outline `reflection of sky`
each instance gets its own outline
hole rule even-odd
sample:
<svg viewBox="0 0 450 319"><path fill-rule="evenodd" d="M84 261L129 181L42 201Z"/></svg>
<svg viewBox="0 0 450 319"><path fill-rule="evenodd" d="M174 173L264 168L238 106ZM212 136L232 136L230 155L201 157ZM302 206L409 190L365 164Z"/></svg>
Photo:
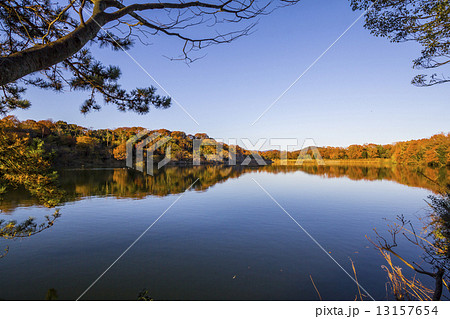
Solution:
<svg viewBox="0 0 450 319"><path fill-rule="evenodd" d="M308 275L313 277L325 299L354 299L356 288L349 278L334 264L252 180L256 179L283 207L347 269L351 272L349 257L355 262L360 282L376 299L384 299L386 275L380 268L383 261L365 238L365 234L372 237L374 227L382 231L386 229L385 217L391 219L403 212L406 217L415 220L414 214L425 207L423 200L430 192L386 181L352 181L346 178L330 179L298 172L288 174L252 173L214 185L205 192L187 192L87 295L86 299L133 299L141 287L151 287L152 297L159 299L317 299ZM179 196L171 195L166 197L148 197L142 200L103 198L88 199L65 205L61 210L62 216L52 228L32 238L10 243L10 253L0 263L5 279L0 284L0 291L10 294L1 298L40 298L49 287L56 288L61 298L74 299ZM12 216L19 220L29 216L39 216L52 210L34 209L18 209ZM409 245L402 243L400 250L407 256L414 254Z"/></svg>
<svg viewBox="0 0 450 319"><path fill-rule="evenodd" d="M401 140L426 137L442 131L448 131L448 120L450 115L448 85L429 88L415 88L409 82L417 72L411 68L413 59L419 56L420 48L415 44L390 44L388 40L373 37L363 27L363 20L357 23L255 126L249 126L266 107L274 101L361 13L351 11L348 1L302 0L300 4L277 12L262 19L255 33L228 45L216 46L206 50L207 56L189 67L182 63L172 62L163 57L177 55L183 43L163 36L152 39L153 46L137 46L129 52L202 124L198 126L176 105L165 111L153 110L146 116L117 112L113 106L107 106L100 112L82 116L77 109L87 95L73 92L62 95L30 89L28 95L34 104L30 110L14 112L21 119L59 119L89 127L101 128L138 125L154 129L159 128L185 131L189 133L204 132L215 138L249 137L255 141L261 137L273 137L314 138L317 144L343 146L356 143L388 143ZM104 63L122 66L124 87L156 85L125 53L112 53L106 49L97 53Z"/></svg>

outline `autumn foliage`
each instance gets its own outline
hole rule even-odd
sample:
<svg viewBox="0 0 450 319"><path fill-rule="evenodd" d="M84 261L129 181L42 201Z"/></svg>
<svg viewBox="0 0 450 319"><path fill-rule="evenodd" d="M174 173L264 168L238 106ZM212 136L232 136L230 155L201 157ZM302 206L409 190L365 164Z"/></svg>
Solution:
<svg viewBox="0 0 450 319"><path fill-rule="evenodd" d="M53 165L58 166L117 167L123 166L123 161L126 157L126 141L145 129L141 127L122 127L114 129L100 129L94 130L61 121L55 122L51 120L38 121L28 120L21 122L11 115L0 120L0 129L15 133L19 137L26 137L32 140L38 137L43 143L42 148L49 154L53 154ZM373 144L351 145L345 148L328 146L318 148L320 154L324 160L370 160L382 159L390 161L395 164L438 167L450 165L450 134L441 133L425 139L407 141L384 145ZM204 133L190 134L180 131L170 131L166 129L149 130L149 134L155 133L172 138L167 144L171 149L171 159L175 161L192 161L193 147L193 141L198 138L205 142L201 147L201 155L203 159L214 159L217 150L216 141ZM223 143L223 157L228 158L230 150L234 147L238 158L242 159L251 154L251 152L240 147ZM280 159L280 150L270 150L258 152L263 158L271 160ZM298 159L301 150L288 152L288 159ZM164 149L157 150L156 155L164 155Z"/></svg>
<svg viewBox="0 0 450 319"><path fill-rule="evenodd" d="M43 143L42 147L48 154L52 154L52 165L58 167L122 167L126 158L126 141L145 129L141 127L122 127L114 129L101 129L95 130L62 121L55 122L51 120L36 121L32 120L20 121L13 116L8 116L0 120L0 127L21 136L27 136L32 139L39 138ZM202 160L214 159L215 154L217 154L217 142L205 133L190 134L180 131L170 131L166 129L149 130L148 135L156 133L162 136L171 137L165 147L170 147L170 158L174 161L192 162L194 140L203 140L205 144L200 147ZM251 153L238 146L233 146L237 155L241 160ZM230 146L222 142L223 157L228 159ZM165 155L165 148L156 149L155 155Z"/></svg>
<svg viewBox="0 0 450 319"><path fill-rule="evenodd" d="M41 204L50 207L57 205L60 201L63 194L56 186L56 173L52 171L50 162L43 148L43 141L37 138L32 138L29 134L22 132L18 132L14 129L17 122L12 119L9 121L0 121L5 126L0 126L0 197L9 188L14 188L23 187L39 200Z"/></svg>
<svg viewBox="0 0 450 319"><path fill-rule="evenodd" d="M318 149L323 159L328 160L351 160L374 159L386 159L390 160L395 164L422 165L438 167L443 166L450 165L450 134L441 133L428 138L418 140L414 140L384 145L371 144L357 145L351 145L346 148L342 147L319 147ZM263 151L260 154L269 159L280 159L280 153L278 150ZM301 151L288 152L288 159L297 159Z"/></svg>

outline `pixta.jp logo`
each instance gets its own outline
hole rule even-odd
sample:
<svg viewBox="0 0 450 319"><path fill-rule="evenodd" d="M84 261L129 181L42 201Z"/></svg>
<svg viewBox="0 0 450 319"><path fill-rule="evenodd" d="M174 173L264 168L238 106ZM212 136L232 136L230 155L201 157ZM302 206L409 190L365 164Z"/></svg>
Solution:
<svg viewBox="0 0 450 319"><path fill-rule="evenodd" d="M185 153L190 149L191 154L183 154L181 158L184 164L190 162L195 166L206 164L221 164L231 166L244 166L251 165L263 166L272 163L276 165L302 165L305 161L310 163L313 159L317 165L325 165L317 146L312 138L305 139L302 145L296 138L261 138L254 144L247 138L235 139L228 139L228 143L224 143L224 139L214 139L207 137L185 136L190 147L185 145L181 147L178 140L154 131L143 130L126 142L126 166L148 174L153 175L155 167L159 169L175 159L180 160L180 148L185 147ZM269 159L275 148L279 150L279 156L275 157L273 161ZM245 147L237 150L239 143ZM171 144L174 148L173 158ZM270 151L262 151L263 147Z"/></svg>
<svg viewBox="0 0 450 319"><path fill-rule="evenodd" d="M152 133L148 130L144 130L131 138L126 143L126 166L142 172L146 171L146 174L153 175L155 165L159 169L170 162L171 149L170 145L166 145L171 139L171 137L162 135L158 133ZM144 158L144 153L146 154L145 159Z"/></svg>

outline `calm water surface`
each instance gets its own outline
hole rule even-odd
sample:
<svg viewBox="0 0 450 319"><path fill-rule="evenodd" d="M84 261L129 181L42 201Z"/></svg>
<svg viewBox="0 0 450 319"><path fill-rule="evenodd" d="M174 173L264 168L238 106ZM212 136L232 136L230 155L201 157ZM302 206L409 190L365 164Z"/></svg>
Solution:
<svg viewBox="0 0 450 319"><path fill-rule="evenodd" d="M360 283L375 299L386 300L386 275L380 266L385 262L364 236L373 236L373 228L386 229L386 222L383 218L394 219L396 215L403 214L413 220L426 213L425 198L435 191L431 182L417 172L399 168L332 167L239 169L215 167L176 168L171 166L151 178L129 170L74 170L61 172L61 185L67 193L67 202L60 207L61 216L52 227L35 236L20 240L0 240L0 250L9 245L9 253L0 260L0 300L44 300L48 289L56 289L59 300L74 300L150 225L198 178L197 183L178 200L171 208L85 296L82 300L135 300L142 289L147 288L154 300L318 300L317 295L311 282L312 277L324 300L354 300L357 293L356 285L272 200L254 181L260 183L347 271L352 272L350 259L354 261ZM54 210L40 206L23 192L18 190L7 195L1 204L0 219L21 221L32 215L40 221ZM448 171L429 171L425 174L442 182L448 179ZM400 251L407 257L417 255L410 245L403 244Z"/></svg>

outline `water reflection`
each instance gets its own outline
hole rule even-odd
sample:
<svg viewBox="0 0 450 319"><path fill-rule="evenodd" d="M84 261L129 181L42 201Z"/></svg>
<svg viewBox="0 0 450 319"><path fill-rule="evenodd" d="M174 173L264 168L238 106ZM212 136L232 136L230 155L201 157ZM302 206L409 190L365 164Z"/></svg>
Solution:
<svg viewBox="0 0 450 319"><path fill-rule="evenodd" d="M386 180L413 187L418 187L430 190L436 193L440 191L441 187L450 183L450 173L448 168L433 169L429 167L417 169L403 166L383 167L351 166L316 166L312 165L298 166L278 166L271 165L262 167L197 166L183 167L166 167L156 172L154 176L149 176L133 170L122 169L65 170L60 172L60 184L66 195L65 202L76 201L86 197L99 196L99 197L112 196L118 198L128 198L141 199L150 195L155 196L165 196L184 192L198 177L199 181L193 186L192 191L204 191L218 183L221 183L231 178L235 178L250 172L267 172L273 174L291 173L299 171L307 174L318 175L328 178L348 178L354 180L362 180L369 181ZM0 205L0 211L4 214L10 213L18 207L26 207L38 205L38 201L31 197L24 189L16 189L4 195Z"/></svg>
<svg viewBox="0 0 450 319"><path fill-rule="evenodd" d="M60 183L70 204L62 208L62 215L51 228L30 239L0 241L0 251L9 245L11 251L0 262L5 279L0 282L0 298L12 300L58 299L71 301L79 296L118 254L137 238L175 200L166 195L181 193L198 178L192 190L142 239L108 277L98 282L85 298L92 300L136 300L137 291L147 286L154 300L315 300L318 296L311 283L311 275L325 300L354 300L356 287L328 257L248 178L243 175L254 171L265 173L256 177L311 234L351 273L349 257L354 261L362 285L379 301L385 298L386 273L380 268L384 260L365 238L374 228L385 229L385 218L393 219L401 212L411 219L425 204L423 199L448 181L448 170L432 170L427 168L420 171L403 167L307 166L301 167L270 166L266 167L237 167L201 166L197 167L168 167L157 172L154 177L123 169L95 170L69 170L60 172ZM38 207L16 208L38 204L23 190L19 189L6 194L0 208L10 216L0 215L0 219L23 221L34 215L38 224L50 210ZM400 254L414 261L421 252L402 244ZM400 184L373 182L380 180L392 181ZM419 189L403 187L399 184L423 188ZM209 188L225 181L220 187ZM356 184L350 180L363 180Z"/></svg>

